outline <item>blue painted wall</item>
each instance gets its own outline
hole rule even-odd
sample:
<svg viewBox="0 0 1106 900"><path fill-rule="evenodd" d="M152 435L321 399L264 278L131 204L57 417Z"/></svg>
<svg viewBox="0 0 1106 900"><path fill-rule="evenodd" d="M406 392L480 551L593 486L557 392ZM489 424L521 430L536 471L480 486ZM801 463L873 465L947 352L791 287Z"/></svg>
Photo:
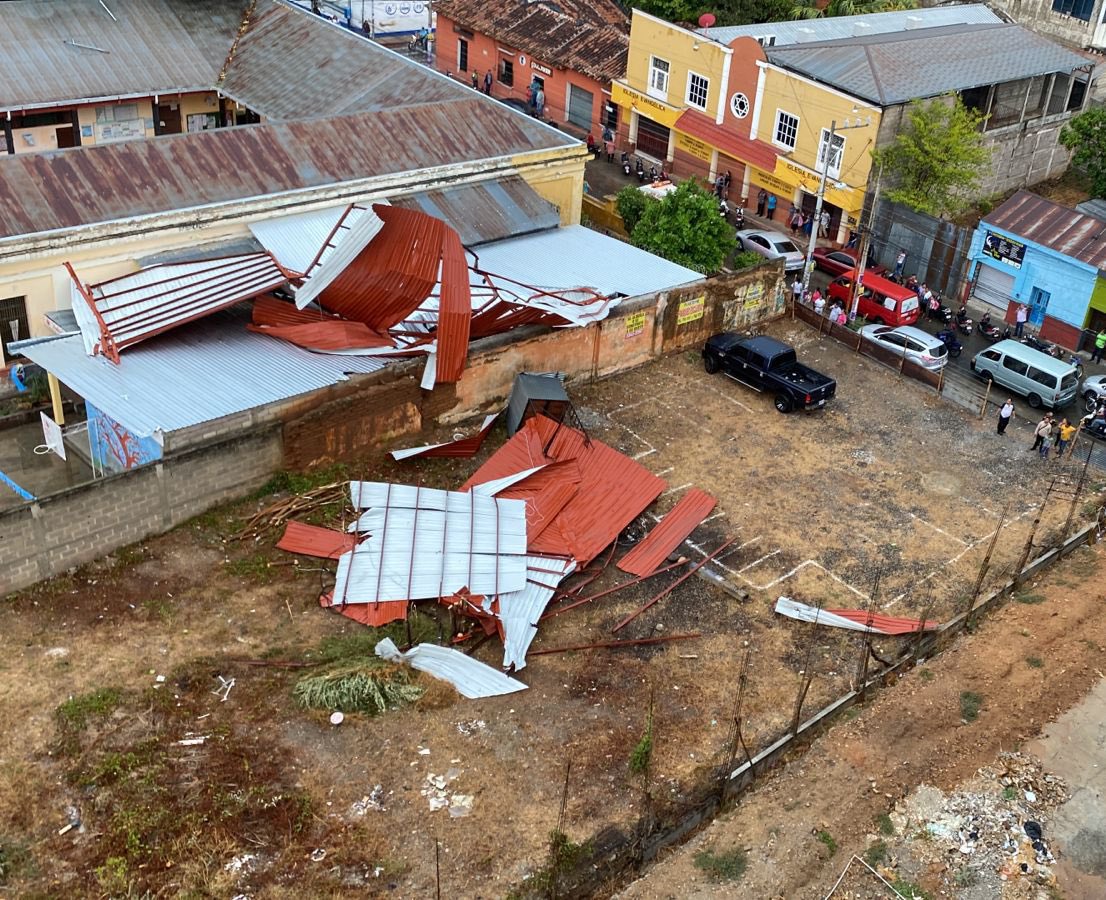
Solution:
<svg viewBox="0 0 1106 900"><path fill-rule="evenodd" d="M91 454L105 472L117 472L138 467L162 458L162 448L153 438L137 436L87 402L86 407Z"/></svg>
<svg viewBox="0 0 1106 900"><path fill-rule="evenodd" d="M970 258L974 264L989 266L1015 276L1014 299L1028 305L1035 287L1050 294L1046 315L1079 328L1083 327L1098 274L1097 270L1091 266L1030 241L1018 235L989 227L986 223L980 223L973 236L970 249ZM981 253L987 231L1004 234L1026 245L1024 260L1019 270ZM976 271L973 264L972 273Z"/></svg>

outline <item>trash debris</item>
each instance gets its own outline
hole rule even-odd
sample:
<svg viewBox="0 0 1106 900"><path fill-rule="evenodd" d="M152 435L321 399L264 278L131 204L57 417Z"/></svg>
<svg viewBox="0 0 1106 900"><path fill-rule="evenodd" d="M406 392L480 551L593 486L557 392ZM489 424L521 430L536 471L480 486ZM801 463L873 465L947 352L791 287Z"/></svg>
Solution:
<svg viewBox="0 0 1106 900"><path fill-rule="evenodd" d="M376 784L370 793L352 804L349 811L351 816L358 817L364 816L370 810L381 812L386 811L383 801L384 799L384 793L382 785Z"/></svg>
<svg viewBox="0 0 1106 900"><path fill-rule="evenodd" d="M220 702L225 702L227 699L231 690L235 685L236 679L232 677L229 680L220 675L217 676L220 683L220 687L210 693L220 697Z"/></svg>
<svg viewBox="0 0 1106 900"><path fill-rule="evenodd" d="M317 848L312 851L310 855L311 862L322 862L327 857L327 851L322 848Z"/></svg>
<svg viewBox="0 0 1106 900"><path fill-rule="evenodd" d="M253 863L258 858L256 854L249 853L245 853L234 857L224 865L224 870L234 874L253 871Z"/></svg>
<svg viewBox="0 0 1106 900"><path fill-rule="evenodd" d="M457 723L457 729L460 734L467 736L471 736L486 729L486 722L483 720L470 720Z"/></svg>
<svg viewBox="0 0 1106 900"><path fill-rule="evenodd" d="M390 639L385 638L376 645L375 651L378 656L396 663L405 663L453 685L465 698L472 699L495 696L525 690L528 686L456 650L429 644L419 644L402 654Z"/></svg>
<svg viewBox="0 0 1106 900"><path fill-rule="evenodd" d="M477 453L494 424L500 413L497 412L486 416L480 428L475 435L468 437L455 438L449 442L391 451L391 456L396 460L404 460L418 457L425 458L463 458L472 457Z"/></svg>
<svg viewBox="0 0 1106 900"><path fill-rule="evenodd" d="M182 739L176 742L178 746L196 746L204 744L210 735L203 735L199 736Z"/></svg>
<svg viewBox="0 0 1106 900"><path fill-rule="evenodd" d="M461 773L461 769L451 768L443 776L430 773L426 776L424 786L420 793L427 798L430 811L434 812L444 809L448 809L451 818L466 817L471 813L474 801L473 795L464 794L451 792L448 787Z"/></svg>
<svg viewBox="0 0 1106 900"><path fill-rule="evenodd" d="M861 610L839 609L821 609L798 602L785 596L780 596L776 603L775 612L784 616L801 621L851 630L891 636L907 635L939 628L941 623L934 621L922 622L916 619L892 617Z"/></svg>
<svg viewBox="0 0 1106 900"><path fill-rule="evenodd" d="M342 724L344 720L344 713L340 711L335 711L330 715L329 719L331 726L338 726Z"/></svg>

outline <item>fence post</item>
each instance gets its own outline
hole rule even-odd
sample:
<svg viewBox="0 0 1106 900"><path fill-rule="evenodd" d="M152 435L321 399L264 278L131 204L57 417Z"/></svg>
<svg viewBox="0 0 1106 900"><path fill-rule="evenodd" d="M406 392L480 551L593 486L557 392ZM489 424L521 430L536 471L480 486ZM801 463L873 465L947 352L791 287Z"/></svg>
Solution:
<svg viewBox="0 0 1106 900"><path fill-rule="evenodd" d="M989 401L989 395L992 387L993 381L988 378L984 400L977 418L981 419L985 416Z"/></svg>

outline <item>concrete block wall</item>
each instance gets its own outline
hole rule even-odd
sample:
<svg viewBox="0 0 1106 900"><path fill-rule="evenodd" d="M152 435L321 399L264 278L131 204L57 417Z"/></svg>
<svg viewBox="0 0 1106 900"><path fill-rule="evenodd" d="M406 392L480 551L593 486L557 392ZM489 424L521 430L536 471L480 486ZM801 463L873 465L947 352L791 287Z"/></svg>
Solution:
<svg viewBox="0 0 1106 900"><path fill-rule="evenodd" d="M419 388L423 359L400 363L373 375L193 430L188 447L181 440L157 463L48 495L26 506L0 512L0 596L85 563L154 534L165 532L223 502L243 497L280 469L305 469L330 462L354 460L403 435L416 444L425 425L453 423L504 404L519 371L565 372L571 385L632 369L662 354L698 347L715 330L751 328L782 313L786 287L780 264L766 264L750 271L707 280L682 289L625 301L608 319L587 327L555 330L532 327L474 342L462 381L427 392Z"/></svg>
<svg viewBox="0 0 1106 900"><path fill-rule="evenodd" d="M259 486L281 465L282 448L279 428L271 427L166 456L160 462L48 495L26 506L0 512L0 596L108 554L118 548L177 526L219 503L236 498Z"/></svg>

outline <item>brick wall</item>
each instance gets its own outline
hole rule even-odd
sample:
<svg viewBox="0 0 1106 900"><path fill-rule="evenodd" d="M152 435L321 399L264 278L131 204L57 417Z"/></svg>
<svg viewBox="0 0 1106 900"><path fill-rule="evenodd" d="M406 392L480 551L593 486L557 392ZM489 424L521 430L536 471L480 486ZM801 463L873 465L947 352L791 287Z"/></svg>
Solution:
<svg viewBox="0 0 1106 900"><path fill-rule="evenodd" d="M0 512L0 596L89 561L151 535L162 533L221 502L238 497L262 484L281 464L281 444L279 427L264 429L166 456L158 463L51 494L32 504Z"/></svg>
<svg viewBox="0 0 1106 900"><path fill-rule="evenodd" d="M355 459L403 435L418 444L424 426L453 423L504 405L517 373L559 371L569 375L569 386L631 369L663 354L697 347L715 331L750 328L781 313L787 286L778 262L672 291L625 301L608 319L587 327L557 330L533 327L475 342L462 381L426 392L419 387L423 359L397 364L377 373L257 411L246 417L198 427L185 437L198 443L182 447L181 435L160 462L49 495L27 506L0 512L0 596L107 554L120 547L170 529L220 503L244 496L281 468L303 469L329 462Z"/></svg>

